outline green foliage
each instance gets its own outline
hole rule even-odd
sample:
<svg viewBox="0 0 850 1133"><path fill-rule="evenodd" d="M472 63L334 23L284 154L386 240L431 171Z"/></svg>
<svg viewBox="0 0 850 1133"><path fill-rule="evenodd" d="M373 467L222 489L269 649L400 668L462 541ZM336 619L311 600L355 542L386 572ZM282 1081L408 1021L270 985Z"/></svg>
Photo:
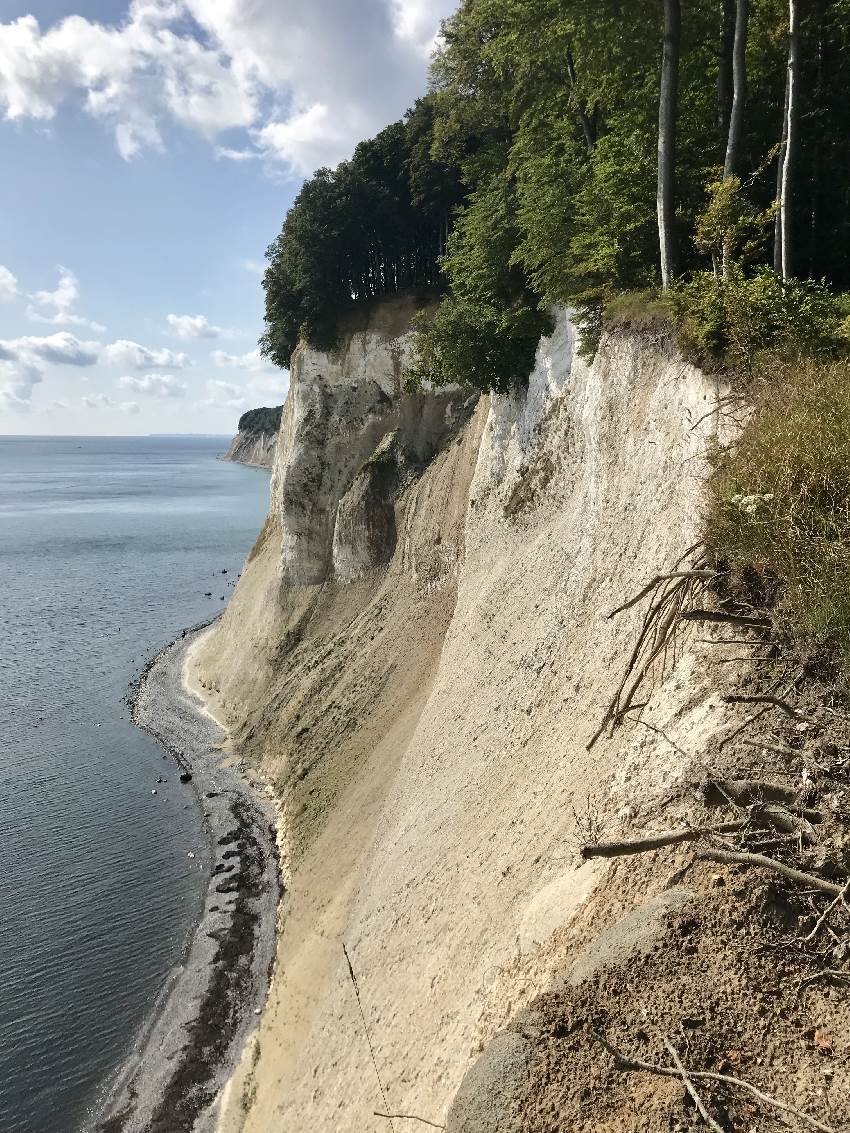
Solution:
<svg viewBox="0 0 850 1133"><path fill-rule="evenodd" d="M764 251L764 236L767 223L773 218L773 209L764 214L758 214L744 195L740 178L735 175L710 181L707 187L708 204L696 220L694 242L697 250L711 255L716 275L720 273L724 259L740 265L751 260L758 251Z"/></svg>
<svg viewBox="0 0 850 1133"><path fill-rule="evenodd" d="M455 173L443 163L430 159L434 112L429 100L421 100L403 121L391 125L374 138L358 145L351 160L340 164L335 170L321 169L304 184L284 222L282 231L266 252L270 263L264 276L266 331L260 343L263 354L280 366L287 366L300 337L321 350L335 347L340 316L353 307L399 291L434 290L442 286L438 260L444 249L451 210L463 194Z"/></svg>
<svg viewBox="0 0 850 1133"><path fill-rule="evenodd" d="M779 587L777 614L786 631L803 645L835 652L850 676L850 364L846 361L826 363L810 359L802 362L764 363L753 387L754 413L733 447L715 453L710 484L710 508L706 523L707 538L715 553L738 572L757 577L767 589Z"/></svg>
<svg viewBox="0 0 850 1133"><path fill-rule="evenodd" d="M275 432L279 430L283 406L275 407L260 407L246 411L239 419L238 426L238 432L249 435Z"/></svg>
<svg viewBox="0 0 850 1133"><path fill-rule="evenodd" d="M674 289L671 296L683 347L700 365L716 361L748 376L753 374L758 361L766 352L785 358L808 356L827 359L837 357L848 346L843 324L846 317L846 301L833 295L823 283L806 280L781 280L771 269L761 268L749 277L736 267L727 279L717 279L712 272L698 273Z"/></svg>

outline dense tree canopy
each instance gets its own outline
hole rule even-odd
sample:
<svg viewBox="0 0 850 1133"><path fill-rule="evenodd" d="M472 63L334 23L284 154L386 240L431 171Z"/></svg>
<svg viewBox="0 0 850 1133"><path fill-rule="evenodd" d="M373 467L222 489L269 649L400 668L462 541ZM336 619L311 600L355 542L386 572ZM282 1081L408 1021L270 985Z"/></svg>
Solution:
<svg viewBox="0 0 850 1133"><path fill-rule="evenodd" d="M670 283L706 272L756 274L774 263L780 275L826 281L835 290L850 288L850 0L595 0L465 0L447 24L433 67L431 92L404 119L358 147L352 159L307 181L271 249L265 281L267 328L262 348L279 364L287 363L300 334L320 346L333 344L339 314L348 307L403 288L431 290L444 295L436 313L420 331L419 373L436 381L461 380L500 390L527 376L549 304L557 300L597 311L620 291L654 288L661 282L661 247L667 239ZM662 84L662 55L669 66Z"/></svg>
<svg viewBox="0 0 850 1133"><path fill-rule="evenodd" d="M272 407L259 407L247 411L240 416L238 423L238 431L244 434L251 435L263 433L275 433L279 430L283 405Z"/></svg>

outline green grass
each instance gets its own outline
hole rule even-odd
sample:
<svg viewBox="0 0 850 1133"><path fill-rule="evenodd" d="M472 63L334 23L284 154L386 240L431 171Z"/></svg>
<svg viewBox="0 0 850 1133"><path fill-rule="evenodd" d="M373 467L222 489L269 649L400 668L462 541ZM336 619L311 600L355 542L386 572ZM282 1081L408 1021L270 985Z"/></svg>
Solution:
<svg viewBox="0 0 850 1133"><path fill-rule="evenodd" d="M762 364L749 389L753 413L733 447L714 453L709 484L709 508L706 520L706 539L714 552L740 575L754 576L778 593L775 615L782 630L805 649L832 653L850 676L850 361L825 362L810 359Z"/></svg>

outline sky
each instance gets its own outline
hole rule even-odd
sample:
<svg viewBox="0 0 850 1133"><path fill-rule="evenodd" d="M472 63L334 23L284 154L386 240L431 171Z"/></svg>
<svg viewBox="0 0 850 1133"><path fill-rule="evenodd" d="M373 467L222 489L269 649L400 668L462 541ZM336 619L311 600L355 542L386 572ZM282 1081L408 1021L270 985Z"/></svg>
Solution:
<svg viewBox="0 0 850 1133"><path fill-rule="evenodd" d="M289 375L259 357L264 255L306 175L348 157L356 144L399 117L426 88L428 63L442 19L454 10L454 0L94 0L0 0L0 403L0 434L113 435L179 432L231 434L243 410L284 400Z"/></svg>

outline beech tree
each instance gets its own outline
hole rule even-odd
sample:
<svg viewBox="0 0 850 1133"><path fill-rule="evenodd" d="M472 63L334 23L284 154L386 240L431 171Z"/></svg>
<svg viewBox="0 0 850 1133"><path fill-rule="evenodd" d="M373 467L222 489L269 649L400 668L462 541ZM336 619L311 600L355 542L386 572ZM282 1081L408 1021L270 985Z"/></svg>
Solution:
<svg viewBox="0 0 850 1133"><path fill-rule="evenodd" d="M793 229L792 209L793 205L793 185L798 146L798 101L800 29L798 0L789 0L788 52L783 139L780 151L781 157L778 208L779 226L778 272L785 279L792 277ZM774 257L776 263L777 258L776 251Z"/></svg>
<svg viewBox="0 0 850 1133"><path fill-rule="evenodd" d="M680 51L681 37L681 17L680 0L664 0L664 32L658 118L658 149L657 204L662 288L669 288L678 271L678 254L675 230L675 200L674 196Z"/></svg>

